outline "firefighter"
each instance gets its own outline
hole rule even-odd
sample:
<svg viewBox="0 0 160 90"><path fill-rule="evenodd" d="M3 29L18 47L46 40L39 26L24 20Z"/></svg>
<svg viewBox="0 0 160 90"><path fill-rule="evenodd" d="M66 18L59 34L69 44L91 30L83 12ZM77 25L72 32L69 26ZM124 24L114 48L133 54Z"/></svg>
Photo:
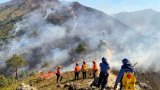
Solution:
<svg viewBox="0 0 160 90"><path fill-rule="evenodd" d="M120 90L136 90L136 75L135 77L136 72L134 68L133 68L131 63L130 62L127 58L126 58L122 60L122 65L118 75L116 81L115 80L114 90L117 88L118 83L120 83Z"/></svg>
<svg viewBox="0 0 160 90"><path fill-rule="evenodd" d="M82 67L81 67L83 79L85 79L87 77L86 73L87 75L88 67L85 61L83 61Z"/></svg>
<svg viewBox="0 0 160 90"><path fill-rule="evenodd" d="M108 80L109 72L107 71L111 68L110 67L108 63L106 58L104 56L102 59L102 63L100 63L100 72L98 84L98 86L99 88L101 84L102 85L101 90L103 90L104 89L106 84L107 84Z"/></svg>
<svg viewBox="0 0 160 90"><path fill-rule="evenodd" d="M95 61L92 61L93 65L93 69L92 67L93 73L93 78L97 77L96 76L97 70L98 72L97 66Z"/></svg>
<svg viewBox="0 0 160 90"><path fill-rule="evenodd" d="M79 79L79 75L80 71L81 70L79 65L77 64L79 63L76 63L75 70L75 80L78 80Z"/></svg>
<svg viewBox="0 0 160 90"><path fill-rule="evenodd" d="M58 66L56 73L57 79L57 83L62 80L61 71L61 66Z"/></svg>

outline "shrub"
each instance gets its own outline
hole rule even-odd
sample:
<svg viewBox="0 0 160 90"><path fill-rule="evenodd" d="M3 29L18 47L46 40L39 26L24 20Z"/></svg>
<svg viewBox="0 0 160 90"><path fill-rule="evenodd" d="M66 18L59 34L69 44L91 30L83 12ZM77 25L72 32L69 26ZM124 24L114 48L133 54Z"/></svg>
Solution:
<svg viewBox="0 0 160 90"><path fill-rule="evenodd" d="M5 87L9 85L9 82L7 78L6 78L2 75L0 75L0 87Z"/></svg>
<svg viewBox="0 0 160 90"><path fill-rule="evenodd" d="M86 49L86 44L84 43L80 43L76 49L75 51L78 53L86 52L87 48Z"/></svg>

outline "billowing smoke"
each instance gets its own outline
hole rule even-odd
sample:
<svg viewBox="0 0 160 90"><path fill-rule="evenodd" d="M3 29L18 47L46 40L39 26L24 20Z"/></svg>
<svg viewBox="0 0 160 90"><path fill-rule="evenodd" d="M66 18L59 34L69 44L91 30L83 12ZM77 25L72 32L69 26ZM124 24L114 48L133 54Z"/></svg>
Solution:
<svg viewBox="0 0 160 90"><path fill-rule="evenodd" d="M154 36L149 36L142 33L137 32L131 29L124 24L108 15L107 15L102 12L83 6L76 2L70 3L59 2L53 6L47 6L48 3L46 3L46 7L40 8L24 16L22 21L17 22L11 33L13 38L9 42L9 43L5 45L0 52L0 57L3 61L9 58L14 54L23 55L29 64L28 69L40 69L42 64L45 62L49 63L50 67L54 68L58 65L62 65L71 62L71 63L84 60L89 61L95 60L100 61L102 56L107 56L109 60L108 62L111 63L111 66L116 66L116 67L121 65L121 61L124 57L130 59L132 63L138 62L137 67L141 67L147 70L152 68L156 71L160 71L158 67L160 64L158 60L160 57L158 54L160 47L160 42L156 42L160 40L158 30ZM87 52L83 53L79 53L73 54L73 50L77 48L78 45L82 42L86 44L87 48ZM4 66L4 61L0 64Z"/></svg>

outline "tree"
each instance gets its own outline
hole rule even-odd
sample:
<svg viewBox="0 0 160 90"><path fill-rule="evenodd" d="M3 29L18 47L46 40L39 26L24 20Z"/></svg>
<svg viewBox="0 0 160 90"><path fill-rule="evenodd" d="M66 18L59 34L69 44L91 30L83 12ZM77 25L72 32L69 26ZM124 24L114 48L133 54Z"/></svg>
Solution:
<svg viewBox="0 0 160 90"><path fill-rule="evenodd" d="M86 44L84 43L80 43L76 49L76 52L79 53L86 52L87 48L86 50Z"/></svg>
<svg viewBox="0 0 160 90"><path fill-rule="evenodd" d="M13 70L16 74L16 79L18 79L18 68L19 68L23 67L27 65L27 63L24 58L15 54L16 55L12 55L14 56L12 57L8 60L6 62L7 67L12 68L10 69L14 69Z"/></svg>

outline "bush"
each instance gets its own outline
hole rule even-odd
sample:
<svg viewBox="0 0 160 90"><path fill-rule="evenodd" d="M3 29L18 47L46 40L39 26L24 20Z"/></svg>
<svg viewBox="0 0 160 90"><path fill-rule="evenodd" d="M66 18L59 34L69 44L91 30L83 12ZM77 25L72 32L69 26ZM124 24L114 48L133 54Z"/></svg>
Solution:
<svg viewBox="0 0 160 90"><path fill-rule="evenodd" d="M32 72L28 75L31 76L37 75L36 74L36 72Z"/></svg>
<svg viewBox="0 0 160 90"><path fill-rule="evenodd" d="M29 76L27 71L22 71L19 76L21 78L25 78Z"/></svg>
<svg viewBox="0 0 160 90"><path fill-rule="evenodd" d="M9 82L7 78L6 78L2 75L0 75L0 87L5 87L9 85Z"/></svg>
<svg viewBox="0 0 160 90"><path fill-rule="evenodd" d="M86 50L86 44L85 43L81 43L81 45L80 43L76 49L76 52L79 53L86 52L87 48Z"/></svg>
<svg viewBox="0 0 160 90"><path fill-rule="evenodd" d="M49 62L44 62L41 67L44 68L50 67L49 66Z"/></svg>

